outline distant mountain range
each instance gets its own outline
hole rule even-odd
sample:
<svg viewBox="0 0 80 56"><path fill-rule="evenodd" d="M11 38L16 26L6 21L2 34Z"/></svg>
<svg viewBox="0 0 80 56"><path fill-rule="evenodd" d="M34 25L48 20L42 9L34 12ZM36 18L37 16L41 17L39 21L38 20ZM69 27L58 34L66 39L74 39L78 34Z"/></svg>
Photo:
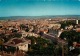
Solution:
<svg viewBox="0 0 80 56"><path fill-rule="evenodd" d="M0 17L0 20L5 20L12 19L16 20L17 19L48 19L61 18L65 18L76 19L80 19L80 15L53 15L55 16L51 15L48 15L44 16L16 16L4 17Z"/></svg>

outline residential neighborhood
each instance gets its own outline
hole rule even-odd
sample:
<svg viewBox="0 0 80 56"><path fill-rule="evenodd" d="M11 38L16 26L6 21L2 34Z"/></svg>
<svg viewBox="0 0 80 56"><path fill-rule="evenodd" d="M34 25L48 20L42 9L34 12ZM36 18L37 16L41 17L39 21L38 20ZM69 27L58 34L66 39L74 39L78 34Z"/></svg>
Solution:
<svg viewBox="0 0 80 56"><path fill-rule="evenodd" d="M43 19L31 20L24 19L26 20L14 20L6 21L8 20L2 21L0 23L1 23L0 26L0 55L5 56L9 55L11 56L15 56L20 55L20 54L24 56L26 55L26 56L30 55L32 56L32 52L34 56L35 55L45 55L50 56L54 55L52 56L58 55L56 56L61 55L61 56L64 55L62 56L74 55L70 53L74 53L75 55L79 55L80 53L79 48L80 50L80 40L79 35L80 37L79 33L80 34L79 24L79 20L65 20L64 22L64 19L55 21L57 19L45 19L43 23ZM45 54L49 51L51 53L49 54ZM50 50L47 48L50 48L54 50ZM78 49L77 53L74 51ZM58 51L57 52L55 49L56 47ZM51 22L53 23L48 23ZM47 52L43 52L46 51L47 51ZM66 51L65 49L66 47ZM56 52L55 54L55 50ZM23 22L25 23L22 23ZM32 23L33 22L35 23ZM59 49L60 48L62 49ZM36 53L33 53L34 52ZM38 52L40 53L37 53ZM41 53L42 52L44 53ZM63 53L60 53L61 52Z"/></svg>

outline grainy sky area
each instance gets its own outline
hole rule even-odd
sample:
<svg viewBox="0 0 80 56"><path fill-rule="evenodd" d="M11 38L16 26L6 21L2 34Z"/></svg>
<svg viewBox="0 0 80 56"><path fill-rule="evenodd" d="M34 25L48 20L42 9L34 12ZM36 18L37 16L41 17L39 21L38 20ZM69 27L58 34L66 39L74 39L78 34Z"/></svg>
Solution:
<svg viewBox="0 0 80 56"><path fill-rule="evenodd" d="M36 16L51 15L80 15L80 0L0 0L0 17L11 16Z"/></svg>

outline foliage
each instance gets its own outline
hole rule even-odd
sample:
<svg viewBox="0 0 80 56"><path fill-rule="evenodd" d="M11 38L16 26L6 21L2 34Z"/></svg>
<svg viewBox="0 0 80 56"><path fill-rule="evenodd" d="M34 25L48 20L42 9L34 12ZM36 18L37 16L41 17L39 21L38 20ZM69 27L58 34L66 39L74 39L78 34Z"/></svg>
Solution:
<svg viewBox="0 0 80 56"><path fill-rule="evenodd" d="M41 37L37 37L37 38L33 36L29 36L31 37L27 37L25 38L31 39L32 43L30 46L31 48L32 49L27 52L29 55L47 55L45 56L49 55L47 56L52 55L54 54L54 53L53 49L54 51L54 44L51 43L47 40ZM35 43L36 41L36 45ZM33 44L33 42L34 42L34 43Z"/></svg>
<svg viewBox="0 0 80 56"><path fill-rule="evenodd" d="M20 38L21 38L22 34L18 33L13 33L12 37L13 35L14 39L15 37Z"/></svg>
<svg viewBox="0 0 80 56"><path fill-rule="evenodd" d="M0 45L4 44L3 43L3 40L1 38L0 40Z"/></svg>
<svg viewBox="0 0 80 56"><path fill-rule="evenodd" d="M70 42L72 45L72 42L76 42L80 43L80 32L77 32L73 30L69 31L65 31L61 33L60 38L62 39L66 38L66 39L70 45Z"/></svg>
<svg viewBox="0 0 80 56"><path fill-rule="evenodd" d="M3 51L10 52L14 53L16 50L16 48L11 46L6 46L0 45L0 50Z"/></svg>
<svg viewBox="0 0 80 56"><path fill-rule="evenodd" d="M25 31L28 32L29 30L29 28L26 28Z"/></svg>
<svg viewBox="0 0 80 56"><path fill-rule="evenodd" d="M64 22L60 22L61 26L61 28L65 29L65 27L71 25L75 26L76 25L75 21L62 21Z"/></svg>
<svg viewBox="0 0 80 56"><path fill-rule="evenodd" d="M40 31L39 34L41 36L44 34L43 31Z"/></svg>

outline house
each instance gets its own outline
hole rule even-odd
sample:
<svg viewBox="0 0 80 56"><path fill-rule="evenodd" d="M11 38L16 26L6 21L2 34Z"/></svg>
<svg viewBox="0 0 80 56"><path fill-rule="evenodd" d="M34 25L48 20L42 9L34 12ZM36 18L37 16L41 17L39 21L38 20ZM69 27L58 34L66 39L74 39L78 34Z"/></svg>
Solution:
<svg viewBox="0 0 80 56"><path fill-rule="evenodd" d="M21 38L28 36L33 36L38 37L39 35L31 32L27 32L23 31L21 32L22 36Z"/></svg>
<svg viewBox="0 0 80 56"><path fill-rule="evenodd" d="M80 32L80 28L76 28L76 30L75 28L76 32Z"/></svg>
<svg viewBox="0 0 80 56"><path fill-rule="evenodd" d="M70 26L66 26L65 29L69 29L69 30L73 29L73 25L68 25Z"/></svg>
<svg viewBox="0 0 80 56"><path fill-rule="evenodd" d="M76 47L80 47L80 43L74 42L73 41L73 46Z"/></svg>
<svg viewBox="0 0 80 56"><path fill-rule="evenodd" d="M10 39L7 43L2 44L8 48L8 46L15 47L16 48L17 46L18 50L25 51L25 52L28 51L28 44L31 44L31 41L23 38L14 38Z"/></svg>
<svg viewBox="0 0 80 56"><path fill-rule="evenodd" d="M76 47L80 47L80 43L78 43L77 42Z"/></svg>
<svg viewBox="0 0 80 56"><path fill-rule="evenodd" d="M49 28L52 28L53 26L53 29L59 29L61 26L61 24L49 24Z"/></svg>

